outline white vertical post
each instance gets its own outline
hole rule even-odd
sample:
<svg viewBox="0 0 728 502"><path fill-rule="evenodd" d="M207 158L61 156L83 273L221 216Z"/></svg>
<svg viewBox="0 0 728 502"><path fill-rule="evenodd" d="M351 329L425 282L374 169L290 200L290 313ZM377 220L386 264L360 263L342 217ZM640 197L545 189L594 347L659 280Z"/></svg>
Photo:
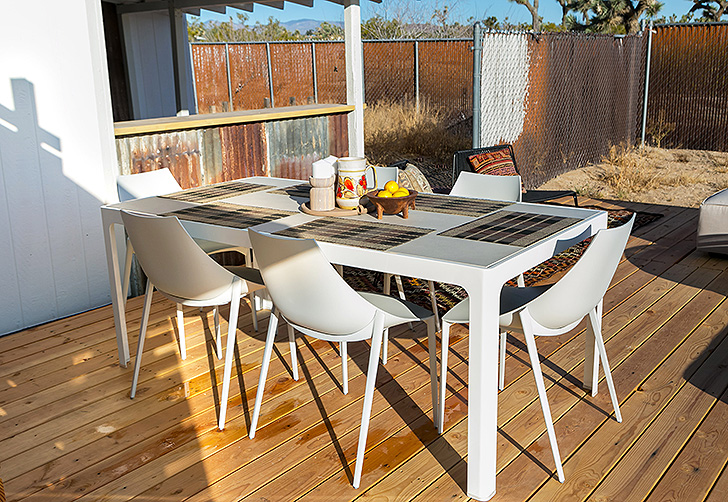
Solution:
<svg viewBox="0 0 728 502"><path fill-rule="evenodd" d="M361 35L361 17L359 0L344 0L345 14L345 44L346 66L347 100L347 104L356 106L354 111L350 113L348 122L349 156L364 157L364 137L363 124L364 100L363 57Z"/></svg>
<svg viewBox="0 0 728 502"><path fill-rule="evenodd" d="M186 43L187 33L185 21L182 11L174 7L174 3L170 1L168 9L170 24L173 64L176 110L177 114L188 112L190 108L189 104L186 65L184 48Z"/></svg>

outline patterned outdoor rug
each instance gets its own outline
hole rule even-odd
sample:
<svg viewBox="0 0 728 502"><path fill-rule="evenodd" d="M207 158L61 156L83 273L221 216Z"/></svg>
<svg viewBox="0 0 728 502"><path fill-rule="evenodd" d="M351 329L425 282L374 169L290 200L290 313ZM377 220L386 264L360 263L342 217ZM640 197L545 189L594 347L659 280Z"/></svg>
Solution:
<svg viewBox="0 0 728 502"><path fill-rule="evenodd" d="M531 286L547 279L557 273L568 269L576 262L587 247L592 238L589 238L571 247L523 274L526 285ZM344 266L344 278L355 290L364 291L381 292L383 288L383 274ZM442 315L467 296L465 291L458 286L442 283L436 283L436 295L439 313ZM427 281L412 278L402 277L403 284L407 299L427 309L431 308ZM633 213L627 210L608 210L608 227L612 228L623 224L629 220ZM662 214L638 212L633 230L649 224L661 218ZM392 284L391 290L393 297L398 295L396 285ZM604 209L596 206L585 206L591 209ZM512 286L516 286L515 279L507 283Z"/></svg>

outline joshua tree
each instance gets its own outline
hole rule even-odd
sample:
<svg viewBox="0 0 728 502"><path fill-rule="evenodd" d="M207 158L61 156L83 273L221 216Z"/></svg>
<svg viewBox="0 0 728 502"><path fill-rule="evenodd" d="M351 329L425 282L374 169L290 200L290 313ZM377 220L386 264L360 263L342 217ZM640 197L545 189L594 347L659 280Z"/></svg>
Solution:
<svg viewBox="0 0 728 502"><path fill-rule="evenodd" d="M694 4L689 12L692 13L699 10L702 10L702 18L709 21L719 21L724 14L728 14L728 0L694 0Z"/></svg>
<svg viewBox="0 0 728 502"><path fill-rule="evenodd" d="M568 15L567 24L570 29L584 31L613 33L622 32L629 34L636 33L640 30L640 19L642 15L653 17L661 10L664 4L656 0L574 0L573 10L580 12L587 20L584 24L579 23L573 15Z"/></svg>
<svg viewBox="0 0 728 502"><path fill-rule="evenodd" d="M539 0L532 0L533 4L528 0L508 0L523 5L528 9L532 16L532 28L534 32L539 32L541 28L541 24L540 19L538 13Z"/></svg>

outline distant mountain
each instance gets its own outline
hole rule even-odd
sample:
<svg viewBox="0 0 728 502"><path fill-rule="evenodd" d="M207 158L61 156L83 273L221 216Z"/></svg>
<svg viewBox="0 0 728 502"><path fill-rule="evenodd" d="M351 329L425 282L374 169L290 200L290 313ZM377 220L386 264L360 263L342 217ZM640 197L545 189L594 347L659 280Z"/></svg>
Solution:
<svg viewBox="0 0 728 502"><path fill-rule="evenodd" d="M294 33L297 29L301 34L305 34L308 30L314 30L319 27L322 22L321 20L307 19L299 19L290 21L282 22L281 25ZM329 21L330 24L339 26L343 28L344 24L343 22L333 22Z"/></svg>

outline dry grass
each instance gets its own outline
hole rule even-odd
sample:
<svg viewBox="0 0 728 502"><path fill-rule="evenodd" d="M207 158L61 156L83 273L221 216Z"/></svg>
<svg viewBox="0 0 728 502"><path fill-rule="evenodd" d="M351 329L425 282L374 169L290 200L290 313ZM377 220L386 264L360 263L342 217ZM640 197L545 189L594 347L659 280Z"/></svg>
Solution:
<svg viewBox="0 0 728 502"><path fill-rule="evenodd" d="M567 173L545 184L542 188L550 189L569 188L576 190L580 195L598 198L610 198L629 201L672 204L690 207L696 207L707 196L721 189L728 187L728 153L687 150L671 150L647 147L643 148L632 148L619 145L611 148L609 153L600 164L592 165Z"/></svg>
<svg viewBox="0 0 728 502"><path fill-rule="evenodd" d="M390 103L380 103L367 107L364 116L365 146L369 161L376 164L386 164L409 157L427 158L436 163L451 165L453 152L469 148L471 139L456 134L449 130L447 120L441 111L431 106L422 103L418 112L414 104Z"/></svg>

